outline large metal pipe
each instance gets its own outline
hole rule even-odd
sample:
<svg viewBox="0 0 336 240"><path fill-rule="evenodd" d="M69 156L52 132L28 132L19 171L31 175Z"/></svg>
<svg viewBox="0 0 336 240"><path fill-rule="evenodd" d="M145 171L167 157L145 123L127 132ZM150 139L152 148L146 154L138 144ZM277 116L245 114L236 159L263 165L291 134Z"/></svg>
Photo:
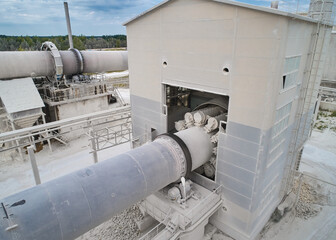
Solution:
<svg viewBox="0 0 336 240"><path fill-rule="evenodd" d="M195 170L196 169L205 163L205 161L209 160L211 157L213 149L213 144L212 144L210 139L211 135L207 134L203 129L204 128L197 127L194 127L178 132L176 134L186 145L191 155L192 162L191 171Z"/></svg>
<svg viewBox="0 0 336 240"><path fill-rule="evenodd" d="M51 76L55 74L55 66L53 58L50 52L40 51L34 51L10 52L5 51L0 53L0 79L8 79L26 77Z"/></svg>
<svg viewBox="0 0 336 240"><path fill-rule="evenodd" d="M174 135L161 135L153 142L105 161L45 183L8 197L0 201L0 240L22 239L48 240L73 239L105 221L121 211L156 191L186 175L193 167L194 163L188 148L191 144L184 135L180 133L181 137ZM209 135L201 133L201 129L188 130L190 134L196 134L194 140L199 145L210 140ZM198 157L197 161L205 162L209 159L200 160ZM194 147L193 151L200 151ZM206 144L205 148L212 146ZM211 149L206 149L207 153ZM206 159L209 155L204 155Z"/></svg>
<svg viewBox="0 0 336 240"><path fill-rule="evenodd" d="M64 2L64 8L66 20L68 35L69 45L71 49L74 48L73 43L72 34L70 20L68 5L68 3L66 2Z"/></svg>
<svg viewBox="0 0 336 240"><path fill-rule="evenodd" d="M55 75L55 66L53 57L50 51L30 51L14 52L4 51L0 53L0 79L9 79L27 77L32 77L51 76ZM128 56L127 51L79 51L83 59L84 67L82 73L90 73L126 70L128 69ZM74 51L60 51L63 64L63 73L66 75L70 75L78 73L79 65L80 63L78 57Z"/></svg>

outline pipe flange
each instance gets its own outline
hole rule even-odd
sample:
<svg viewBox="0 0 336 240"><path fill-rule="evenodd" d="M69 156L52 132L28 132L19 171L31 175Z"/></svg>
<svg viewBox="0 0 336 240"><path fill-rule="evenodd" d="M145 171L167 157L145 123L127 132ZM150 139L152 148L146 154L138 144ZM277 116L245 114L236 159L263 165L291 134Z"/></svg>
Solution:
<svg viewBox="0 0 336 240"><path fill-rule="evenodd" d="M167 133L165 134L159 135L155 140L155 141L159 140L164 140L163 143L171 149L175 157L180 163L180 176L182 177L188 178L191 172L192 166L192 162L191 155L188 148L184 142L179 137L174 134Z"/></svg>
<svg viewBox="0 0 336 240"><path fill-rule="evenodd" d="M77 63L77 70L76 74L82 73L84 70L84 59L81 53L78 49L74 48L71 48L68 50L72 51L75 55Z"/></svg>
<svg viewBox="0 0 336 240"><path fill-rule="evenodd" d="M43 43L42 42L41 51L50 51L52 56L54 60L55 65L55 69L56 75L62 75L63 73L63 65L62 61L61 56L55 44L49 41L47 41Z"/></svg>

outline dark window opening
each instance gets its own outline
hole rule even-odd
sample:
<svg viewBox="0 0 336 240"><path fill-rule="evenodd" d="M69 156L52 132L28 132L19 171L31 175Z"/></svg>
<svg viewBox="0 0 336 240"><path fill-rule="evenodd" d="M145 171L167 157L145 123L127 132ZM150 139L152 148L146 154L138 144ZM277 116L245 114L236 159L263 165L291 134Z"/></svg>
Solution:
<svg viewBox="0 0 336 240"><path fill-rule="evenodd" d="M220 129L219 130L224 133L226 132L227 123L223 121L221 121L220 124Z"/></svg>
<svg viewBox="0 0 336 240"><path fill-rule="evenodd" d="M112 104L117 102L117 101L116 97L115 97L111 95L109 95L108 98L108 104Z"/></svg>
<svg viewBox="0 0 336 240"><path fill-rule="evenodd" d="M150 129L151 133L151 140L153 141L158 135L158 133L155 128L152 128Z"/></svg>
<svg viewBox="0 0 336 240"><path fill-rule="evenodd" d="M285 88L286 84L286 75L284 75L283 78L283 90Z"/></svg>

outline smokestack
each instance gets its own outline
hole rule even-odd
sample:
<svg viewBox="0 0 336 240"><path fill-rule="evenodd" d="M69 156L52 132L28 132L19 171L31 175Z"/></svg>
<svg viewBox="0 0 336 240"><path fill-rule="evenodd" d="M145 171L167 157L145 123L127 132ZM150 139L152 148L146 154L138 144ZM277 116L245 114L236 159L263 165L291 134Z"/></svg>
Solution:
<svg viewBox="0 0 336 240"><path fill-rule="evenodd" d="M278 9L279 1L272 1L271 4L271 8L276 9Z"/></svg>
<svg viewBox="0 0 336 240"><path fill-rule="evenodd" d="M67 25L68 37L70 49L73 49L74 47L73 45L72 34L70 20L68 7L68 3L66 2L64 2L64 8L66 20Z"/></svg>

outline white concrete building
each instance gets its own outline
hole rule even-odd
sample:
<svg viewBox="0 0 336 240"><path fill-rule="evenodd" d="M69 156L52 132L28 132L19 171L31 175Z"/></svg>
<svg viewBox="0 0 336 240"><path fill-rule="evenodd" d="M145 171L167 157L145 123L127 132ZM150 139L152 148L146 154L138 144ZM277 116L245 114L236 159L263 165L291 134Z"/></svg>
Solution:
<svg viewBox="0 0 336 240"><path fill-rule="evenodd" d="M331 26L313 19L268 8L259 7L225 0L173 0L164 2L126 23L127 33L134 146L140 145L150 140L158 134L174 131L173 126L175 121L183 119L184 113L211 99L221 96L229 102L227 120L222 123L219 133L215 165L215 177L211 179L194 173L193 180L211 191L216 186L221 186L225 209L221 208L208 220L221 230L236 239L253 239L261 230L277 206L291 189L294 173L303 144L307 139L310 131L318 90L322 76L326 46L330 36Z"/></svg>

